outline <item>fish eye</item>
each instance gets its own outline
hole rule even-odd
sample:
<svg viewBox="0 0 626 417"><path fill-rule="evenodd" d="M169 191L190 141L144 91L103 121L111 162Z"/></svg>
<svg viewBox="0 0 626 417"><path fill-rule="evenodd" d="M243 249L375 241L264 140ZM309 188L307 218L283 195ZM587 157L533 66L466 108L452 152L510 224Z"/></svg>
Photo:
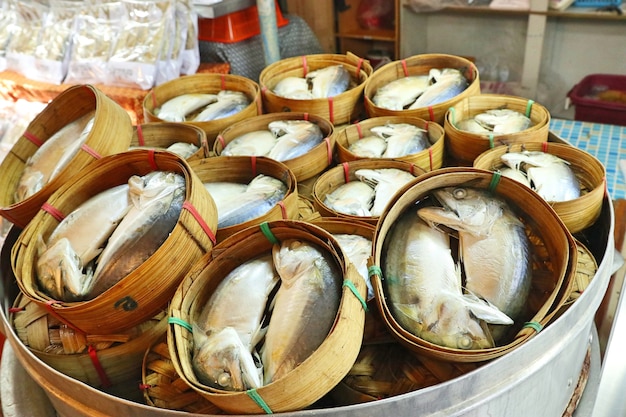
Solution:
<svg viewBox="0 0 626 417"><path fill-rule="evenodd" d="M453 190L452 195L453 195L455 199L463 199L466 197L467 193L467 191L463 188L457 188Z"/></svg>
<svg viewBox="0 0 626 417"><path fill-rule="evenodd" d="M457 344L460 349L469 349L472 347L473 343L472 338L467 335L463 335L457 340Z"/></svg>
<svg viewBox="0 0 626 417"><path fill-rule="evenodd" d="M217 380L217 384L223 387L228 387L231 383L231 377L229 373L227 372L223 372L218 376Z"/></svg>

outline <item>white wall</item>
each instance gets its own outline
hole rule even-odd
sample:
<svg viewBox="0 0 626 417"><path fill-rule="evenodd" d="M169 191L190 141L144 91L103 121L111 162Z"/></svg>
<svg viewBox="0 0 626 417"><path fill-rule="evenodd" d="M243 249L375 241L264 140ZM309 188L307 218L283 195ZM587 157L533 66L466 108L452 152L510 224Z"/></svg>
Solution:
<svg viewBox="0 0 626 417"><path fill-rule="evenodd" d="M401 18L401 55L405 57L422 53L447 53L475 57L482 81L489 80L489 66L502 64L510 69L509 81L520 82L523 63L528 20L526 15L514 15L440 12L432 13L416 13L403 6ZM584 76L595 73L626 74L626 20L601 20L548 17L542 50L535 53L541 53L541 69L536 97L529 97L546 106L554 117L573 118L573 109L564 110L566 95Z"/></svg>

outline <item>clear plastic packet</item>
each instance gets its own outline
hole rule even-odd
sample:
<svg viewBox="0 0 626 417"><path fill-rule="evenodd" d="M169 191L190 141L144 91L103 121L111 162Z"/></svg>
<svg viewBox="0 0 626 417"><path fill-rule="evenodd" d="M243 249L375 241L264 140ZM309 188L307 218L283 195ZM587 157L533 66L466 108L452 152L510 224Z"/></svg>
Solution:
<svg viewBox="0 0 626 417"><path fill-rule="evenodd" d="M121 30L109 61L108 69L111 83L117 86L136 88L147 90L154 87L158 62L163 48L163 43L167 34L167 22L172 14L172 2L164 0L121 0L126 8Z"/></svg>
<svg viewBox="0 0 626 417"><path fill-rule="evenodd" d="M181 51L184 46L184 41L181 37L180 28L178 20L178 2L174 0L170 12L170 16L166 23L167 27L160 58L157 64L157 71L154 85L158 85L176 78L180 75L181 58ZM186 41L186 31L184 35Z"/></svg>
<svg viewBox="0 0 626 417"><path fill-rule="evenodd" d="M92 0L88 2L84 13L76 17L76 22L72 38L72 45L70 57L65 83L74 84L110 84L108 73L108 62L116 42L126 8L119 0L108 1Z"/></svg>
<svg viewBox="0 0 626 417"><path fill-rule="evenodd" d="M182 75L186 75L195 74L200 64L200 57L198 35L198 16L196 11L189 0L181 0L178 2L181 7L179 12L184 15L187 30L185 47L182 53L182 61L180 73Z"/></svg>
<svg viewBox="0 0 626 417"><path fill-rule="evenodd" d="M6 69L19 73L28 78L33 78L35 65L35 58L34 54L37 47L44 19L49 10L49 5L34 1L21 0L15 3L15 30L13 31L6 50Z"/></svg>
<svg viewBox="0 0 626 417"><path fill-rule="evenodd" d="M12 1L5 0L5 1L0 0L0 71L4 71L6 68L6 51L13 32L17 29L16 24L16 12Z"/></svg>

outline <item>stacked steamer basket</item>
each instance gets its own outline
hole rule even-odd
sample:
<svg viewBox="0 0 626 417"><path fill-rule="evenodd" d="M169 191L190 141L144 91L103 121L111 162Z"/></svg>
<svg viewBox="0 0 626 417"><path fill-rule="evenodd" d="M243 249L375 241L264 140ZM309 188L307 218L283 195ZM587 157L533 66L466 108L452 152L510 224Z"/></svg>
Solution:
<svg viewBox="0 0 626 417"><path fill-rule="evenodd" d="M521 97L493 94L480 94L467 97L451 106L445 114L444 127L446 138L446 150L449 156L458 163L464 165L470 165L482 153L500 145L513 145L521 143L540 142L545 142L548 138L550 119L550 115L547 109L542 105ZM480 133L459 129L459 122L472 118L478 114L494 110L511 110L522 114L530 119L530 126L520 131Z"/></svg>
<svg viewBox="0 0 626 417"><path fill-rule="evenodd" d="M135 126L131 143L131 148L168 149L182 156L189 161L195 159L206 158L211 155L209 150L205 131L195 125L182 123L170 122L161 122L159 123L150 123L140 124ZM182 150L177 151L177 147Z"/></svg>
<svg viewBox="0 0 626 417"><path fill-rule="evenodd" d="M444 146L444 130L441 125L433 122L429 122L420 118L406 115L408 116L384 116L368 118L343 128L337 135L336 155L339 162L348 162L365 158L351 150L351 146L357 144L359 140L364 138L372 134L371 129L378 127L382 127L389 124L409 124L426 131L429 143L428 147L418 152L396 157L392 159L408 162L413 164L425 171L429 171L443 167L445 157Z"/></svg>
<svg viewBox="0 0 626 417"><path fill-rule="evenodd" d="M365 109L369 117L388 116L411 116L435 122L442 126L445 114L449 107L455 104L464 98L473 95L480 94L480 83L478 70L470 60L459 56L443 54L420 54L396 61L391 62L376 70L365 86L364 95ZM460 71L467 82L467 87L461 92L445 100L429 105L412 109L402 109L394 110L374 104L374 97L381 88L392 82L406 77L428 75L431 70L442 70L451 69Z"/></svg>
<svg viewBox="0 0 626 417"><path fill-rule="evenodd" d="M294 173L284 164L266 157L246 156L217 156L209 158L199 159L190 162L191 169L196 173L203 184L218 182L229 182L247 184L260 175L268 176L282 182L286 187L286 192L283 198L263 213L239 223L223 227L219 227L219 210L218 214L218 227L216 235L217 242L241 230L267 221L283 219L296 219L298 215L298 196L297 183ZM243 196L237 200L245 209L245 200Z"/></svg>
<svg viewBox="0 0 626 417"><path fill-rule="evenodd" d="M220 132L215 141L213 151L216 156L224 155L224 149L234 140L248 133L265 130L269 131L269 127L272 122L278 122L282 121L288 122L308 121L318 126L322 132L323 140L304 154L282 161L293 173L299 182L314 178L329 167L333 162L333 154L336 140L334 126L328 119L313 113L295 112L278 112L255 116L231 125ZM255 156L253 151L249 156Z"/></svg>
<svg viewBox="0 0 626 417"><path fill-rule="evenodd" d="M199 127L205 131L209 149L212 149L215 138L220 131L237 121L244 120L262 113L262 105L259 84L245 77L229 74L198 73L198 74L184 76L164 83L152 89L145 97L143 102L144 118L147 123L168 121L158 116L161 106L170 100L186 95L201 94L212 94L216 95L222 92L229 92L242 93L247 97L249 104L241 110L233 114L207 121L194 121L194 113L187 115L181 123L189 124Z"/></svg>
<svg viewBox="0 0 626 417"><path fill-rule="evenodd" d="M327 119L335 126L351 122L360 117L363 107L363 91L367 81L372 74L372 68L369 62L351 53L343 54L320 54L282 59L264 68L259 77L259 81L262 92L263 106L266 113L285 112L296 112L316 114ZM288 77L305 77L311 72L336 65L340 65L347 70L350 76L350 82L347 90L335 96L309 99L303 99L287 98L277 94L274 90L277 84L282 80Z"/></svg>
<svg viewBox="0 0 626 417"><path fill-rule="evenodd" d="M2 183L0 194L0 215L20 228L24 228L52 193L71 178L76 172L102 157L127 150L132 136L132 127L129 115L124 109L93 86L87 85L72 86L61 93L45 107L43 111L30 122L22 136L12 148L0 166L0 176ZM39 164L59 157L59 151L69 147L68 144L56 144L53 149L45 146L47 141L54 137L61 138L63 129L93 115L93 125L79 149L65 164L56 166L56 175L50 165L43 167L50 176L39 190L22 199L16 199L16 194L20 188L28 186L29 182L23 176L28 169L35 171L33 157L37 157ZM31 178L38 173L33 171Z"/></svg>
<svg viewBox="0 0 626 417"><path fill-rule="evenodd" d="M563 223L545 201L530 189L508 178L499 178L489 171L472 168L456 168L452 167L431 172L423 175L417 181L395 197L380 218L374 240L374 254L370 268L379 271L371 277L381 315L391 333L405 346L418 354L441 360L457 362L481 362L497 358L518 347L537 334L543 326L547 325L566 300L571 291L573 273L570 262L575 266L576 246L573 238ZM494 347L464 349L436 344L417 336L401 326L392 312L387 286L394 277L383 276L386 259L385 254L390 243L389 238L395 222L408 210L415 210L418 202L425 201L432 192L445 187L470 187L489 192L507 201L523 224L531 246L532 262L532 275L531 288L521 320L517 320L505 338Z"/></svg>
<svg viewBox="0 0 626 417"><path fill-rule="evenodd" d="M499 146L484 152L477 157L474 162L474 167L494 171L498 171L504 167L504 163L501 158L505 153L526 151L535 152L544 152L558 157L564 160L572 170L577 179L580 186L580 197L571 200L561 201L553 201L549 203L565 224L571 233L578 233L594 224L599 217L606 188L606 170L599 160L587 152L566 144L551 142L536 142L515 144L508 146Z"/></svg>
<svg viewBox="0 0 626 417"><path fill-rule="evenodd" d="M170 152L137 149L102 158L78 173L73 181L63 184L50 198L20 235L12 250L12 267L21 291L31 300L49 310L68 324L86 334L111 334L130 328L149 319L164 309L192 262L211 249L214 244L217 219L215 204L200 180L184 159ZM101 192L126 183L132 178L158 171L179 174L184 180L184 200L182 209L172 231L158 248L137 267L104 292L85 301L70 301L56 300L41 288L37 275L38 243L42 238L45 242L63 218L92 197Z"/></svg>
<svg viewBox="0 0 626 417"><path fill-rule="evenodd" d="M333 237L321 228L305 222L280 220L265 223L258 227L250 227L231 236L217 245L212 252L197 262L172 299L170 310L170 326L168 330L168 342L171 357L177 372L191 387L227 413L238 414L273 413L298 410L310 406L329 392L346 374L354 362L360 348L364 323L366 286ZM319 347L303 361L281 377L259 387L241 391L229 391L213 387L201 382L192 367L192 354L194 347L192 329L205 305L222 280L235 268L252 259L271 253L274 247L292 239L316 246L330 257L340 272L342 282L335 283L342 287L340 303L332 328ZM304 317L293 317L293 321L304 320L320 312L306 311Z"/></svg>

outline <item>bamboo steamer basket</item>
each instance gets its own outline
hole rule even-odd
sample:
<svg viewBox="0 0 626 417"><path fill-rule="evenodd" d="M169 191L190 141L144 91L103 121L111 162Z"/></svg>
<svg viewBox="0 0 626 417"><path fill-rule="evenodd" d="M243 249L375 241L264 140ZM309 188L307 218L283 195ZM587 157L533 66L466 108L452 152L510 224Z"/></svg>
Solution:
<svg viewBox="0 0 626 417"><path fill-rule="evenodd" d="M502 356L531 339L546 325L566 300L561 294L568 294L572 285L572 270L571 265L575 265L576 247L574 239L561 220L547 203L531 190L511 179L495 175L490 171L466 167L451 167L427 173L397 193L380 218L374 239L374 248L370 269L382 266L385 240L396 219L407 209L436 189L449 186L467 186L491 191L497 196L506 200L524 223L531 244L532 264L532 281L526 311L519 324L511 329L518 333L494 348L465 350L445 347L424 340L401 327L392 315L384 289L384 277L378 272L371 275L379 310L390 332L406 347L418 354L441 360L455 362L483 362Z"/></svg>
<svg viewBox="0 0 626 417"><path fill-rule="evenodd" d="M349 162L345 162L334 167L323 173L314 184L313 193L313 200L315 209L320 213L322 217L337 217L354 221L361 221L376 225L380 216L361 216L342 213L331 208L324 203L326 196L334 191L339 187L351 181L358 181L356 171L362 169L380 169L393 168L405 171L410 173L416 178L425 173L423 169L409 162L390 159L379 159L368 158Z"/></svg>
<svg viewBox="0 0 626 417"><path fill-rule="evenodd" d="M372 74L372 67L368 61L349 52L345 54L318 54L287 58L278 61L265 67L260 73L259 81L262 92L263 107L266 113L289 112L304 112L318 115L327 119L333 124L348 123L359 117L363 109L363 92L366 82ZM305 77L307 73L331 66L341 64L350 74L353 86L346 91L333 97L304 100L290 99L277 95L273 91L278 82L287 77Z"/></svg>
<svg viewBox="0 0 626 417"><path fill-rule="evenodd" d="M146 350L142 364L142 383L143 393L146 404L158 408L183 411L191 413L204 414L223 414L223 412L209 401L191 388L177 373L173 366L164 332L162 337L152 346Z"/></svg>
<svg viewBox="0 0 626 417"><path fill-rule="evenodd" d="M388 123L405 123L413 125L428 132L430 147L415 154L406 155L392 159L409 162L416 165L426 171L430 171L440 168L444 165L445 153L445 132L443 127L436 123L427 121L417 117L407 116L381 116L366 119L346 127L337 134L336 154L338 162L347 162L365 158L357 155L349 150L350 146L359 140L371 134L371 129L375 127L382 126Z"/></svg>
<svg viewBox="0 0 626 417"><path fill-rule="evenodd" d="M213 153L219 157L227 144L241 135L258 130L269 130L268 126L272 121L291 120L306 120L318 125L324 136L324 141L302 155L282 162L293 172L299 182L307 180L318 175L330 166L333 162L333 156L336 140L332 123L323 117L314 114L293 112L278 112L253 117L235 123L221 131L214 142Z"/></svg>
<svg viewBox="0 0 626 417"><path fill-rule="evenodd" d="M132 400L140 399L140 392L137 388L137 381L141 374L141 360L146 349L150 346L167 330L167 316L164 311L144 322L125 332L113 335L82 334L64 325L47 310L20 294L16 299L9 318L12 325L19 339L37 357L51 367L64 374L109 394Z"/></svg>
<svg viewBox="0 0 626 417"><path fill-rule="evenodd" d="M581 196L571 201L548 202L563 221L571 233L577 233L589 227L597 220L600 215L603 199L606 192L606 169L597 158L585 151L567 144L550 142L542 142L540 143L521 143L508 146L499 146L484 152L475 159L473 167L495 171L504 166L500 156L507 152L518 152L523 150L534 151L540 151L552 154L568 162L580 184Z"/></svg>
<svg viewBox="0 0 626 417"><path fill-rule="evenodd" d="M47 198L76 172L102 157L124 151L128 148L132 135L132 126L130 116L123 108L94 86L88 85L79 85L70 87L57 95L29 124L24 133L17 141L0 165L0 175L2 187L0 187L0 215L20 228L24 228L35 215ZM21 175L30 157L34 155L41 145L63 127L93 111L94 121L92 128L79 152L74 156L64 168L37 192L31 196L19 202L14 202L14 193L17 188Z"/></svg>
<svg viewBox="0 0 626 417"><path fill-rule="evenodd" d="M217 214L214 202L198 177L185 160L170 152L138 149L102 158L76 174L73 181L69 181L55 192L20 235L11 252L12 268L21 291L30 299L47 309L65 323L88 334L105 334L116 333L132 327L150 318L164 308L192 263L214 247ZM185 201L178 222L168 237L158 249L136 269L106 291L90 300L75 302L66 302L53 299L38 287L36 276L37 238L41 236L46 241L61 219L97 193L127 182L132 175L143 175L156 170L171 171L185 176Z"/></svg>
<svg viewBox="0 0 626 417"><path fill-rule="evenodd" d="M181 142L197 146L199 149L186 159L189 161L194 159L207 158L212 155L209 149L205 131L194 125L182 123L164 122L159 123L149 123L136 125L133 130L133 136L130 144L131 148L141 147L159 149L165 149L176 143Z"/></svg>
<svg viewBox="0 0 626 417"><path fill-rule="evenodd" d="M280 180L287 186L287 192L283 199L266 213L257 217L236 225L218 228L216 234L216 239L219 243L226 237L246 228L267 221L285 219L296 219L298 215L298 192L296 178L292 171L284 164L266 157L232 156L218 156L210 158L192 160L189 165L203 183L222 181L242 183L248 183L258 175L263 174Z"/></svg>
<svg viewBox="0 0 626 417"><path fill-rule="evenodd" d="M443 126L445 114L449 107L454 105L465 97L480 94L480 86L479 73L475 65L469 60L460 56L444 54L419 54L400 60L390 62L377 69L368 80L364 89L364 97L365 109L369 117L388 116L411 116L438 123ZM468 87L458 95L448 100L431 106L408 110L391 110L377 106L372 101L378 90L389 83L403 77L419 75L427 75L431 69L442 69L445 68L454 68L460 70L468 81Z"/></svg>
<svg viewBox="0 0 626 417"><path fill-rule="evenodd" d="M351 263L347 262L336 240L326 231L308 222L281 220L265 223L259 227L249 227L218 244L212 252L198 261L179 287L170 304L170 326L168 330L168 345L176 371L194 389L222 410L232 414L247 414L274 413L297 410L307 407L325 395L346 375L357 356L363 335L364 321L364 301L366 286ZM271 250L274 241L295 238L318 245L332 255L343 274L342 298L333 328L324 341L311 355L293 370L281 378L255 390L236 392L219 390L200 383L191 368L192 334L181 323L193 323L219 283L229 272L244 262Z"/></svg>
<svg viewBox="0 0 626 417"><path fill-rule="evenodd" d="M223 90L230 90L245 93L251 103L241 111L233 115L219 119L204 122L186 121L181 123L194 125L205 131L209 149L211 149L216 136L222 130L233 123L244 120L262 113L262 105L259 85L252 80L242 76L231 74L200 73L191 75L186 75L161 84L155 87L147 93L143 101L144 118L146 123L159 122L165 122L156 115L155 110L169 100L181 95L195 93L204 93L215 94Z"/></svg>
<svg viewBox="0 0 626 417"><path fill-rule="evenodd" d="M550 113L544 106L526 98L499 94L480 94L467 97L458 102L447 110L444 121L444 127L446 138L446 150L453 159L470 164L482 153L494 147L501 145L509 145L518 143L543 142L548 140L550 120ZM495 135L480 134L457 129L456 124L462 120L472 118L479 114L492 109L509 109L521 113L530 118L531 122L530 127L520 132Z"/></svg>

